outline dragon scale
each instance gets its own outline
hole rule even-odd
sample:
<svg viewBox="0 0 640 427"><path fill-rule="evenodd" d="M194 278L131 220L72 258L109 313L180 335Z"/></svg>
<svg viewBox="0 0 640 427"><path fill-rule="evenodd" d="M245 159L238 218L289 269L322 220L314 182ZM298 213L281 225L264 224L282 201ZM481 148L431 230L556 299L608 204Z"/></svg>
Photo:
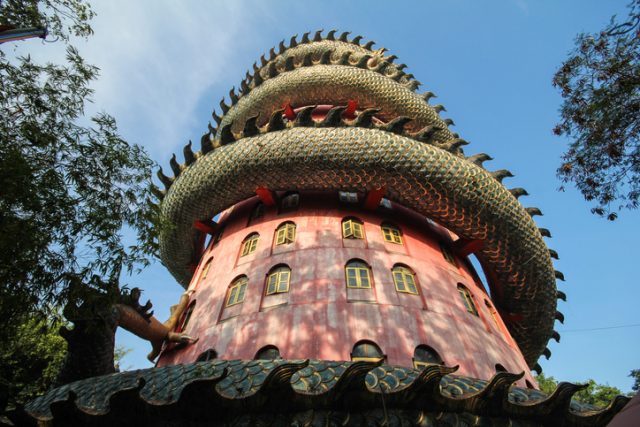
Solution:
<svg viewBox="0 0 640 427"><path fill-rule="evenodd" d="M554 270L551 259L556 254L547 248L543 238L549 232L537 228L531 216L540 213L536 208L523 208L516 198L525 193L522 189L507 190L500 181L511 174L507 171L487 172L481 165L490 156L482 154L465 158L459 147L467 143L447 128L453 121L438 116L443 107L427 104L433 93L416 94L417 82L380 49L376 51L345 39L323 38L317 33L313 41L306 34L300 43L293 38L288 48L282 42L278 54L272 48L271 56L243 80L240 93L230 92L231 105L221 102L222 117L212 114L218 125L202 137L202 153L192 153L190 144L185 147L186 164L180 166L174 158L171 165L176 176L172 178L158 172L168 191L155 191L162 200L160 213L175 226L161 233L160 242L161 260L181 284L187 287L192 275L189 265L197 259L199 233L193 226L194 221L205 220L233 205L254 195L258 186L274 190L325 190L364 191L386 187L386 197L438 222L465 239L480 240L484 243L477 255L488 275L493 299L529 365L533 368L551 336L560 339L553 327L554 320L563 318L556 310L556 298L565 296L556 290L555 280L563 276ZM350 99L358 102L355 121L327 117L320 123L311 119L311 106L322 104L337 106L345 105ZM281 108L288 104L294 108L307 107L293 122L284 120ZM358 120L368 114L377 120Z"/></svg>
<svg viewBox="0 0 640 427"><path fill-rule="evenodd" d="M347 42L326 40L322 40L317 42L299 44L284 50L281 54L276 56L272 61L266 62L259 70L261 76L265 79L269 77L268 69L271 62L278 68L284 68L286 60L291 57L294 61L299 63L308 55L317 60L326 52L331 52L333 57L341 57L344 53L363 55L368 54L374 58L374 65L380 62L386 62L389 64L385 69L385 74L390 75L400 72L403 74L399 80L402 83L407 83L411 80L410 76L402 72L401 67L397 66L391 62L389 57L384 57L383 53L384 49L374 51L368 48Z"/></svg>
<svg viewBox="0 0 640 427"><path fill-rule="evenodd" d="M272 112L286 103L293 105L323 104L344 105L351 99L358 99L359 108L377 108L381 110L376 116L384 120L390 120L398 116L406 116L414 119L406 126L415 132L430 124L439 128L433 138L441 143L454 138L447 125L438 115L433 108L427 104L423 97L406 87L377 72L352 66L330 65L317 65L296 69L265 81L246 96L242 96L222 119L219 129L233 122L232 129L236 133L242 130L242 126L249 118L259 115L259 123L265 124Z"/></svg>

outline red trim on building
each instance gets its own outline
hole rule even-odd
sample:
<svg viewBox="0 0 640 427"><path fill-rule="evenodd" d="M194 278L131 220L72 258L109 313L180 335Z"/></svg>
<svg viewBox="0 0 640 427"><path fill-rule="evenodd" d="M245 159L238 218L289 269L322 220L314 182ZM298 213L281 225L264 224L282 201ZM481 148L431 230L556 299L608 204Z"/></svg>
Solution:
<svg viewBox="0 0 640 427"><path fill-rule="evenodd" d="M266 188L262 187L258 187L255 191L257 196L259 197L262 203L266 206L274 206L276 205L276 201L275 194L270 190Z"/></svg>
<svg viewBox="0 0 640 427"><path fill-rule="evenodd" d="M283 114L288 120L293 120L296 118L296 114L292 107L289 103L285 103L283 106L284 111Z"/></svg>
<svg viewBox="0 0 640 427"><path fill-rule="evenodd" d="M350 120L355 119L355 113L358 107L358 102L355 100L351 100L351 98L348 102L347 107L343 114L343 117Z"/></svg>
<svg viewBox="0 0 640 427"><path fill-rule="evenodd" d="M370 190L366 195L366 199L364 203L364 208L368 210L374 210L378 208L383 197L386 192L386 187L382 186L382 187L375 189Z"/></svg>
<svg viewBox="0 0 640 427"><path fill-rule="evenodd" d="M217 225L214 221L210 220L196 220L198 221L194 221L193 225L197 230L210 235L214 235L216 231Z"/></svg>
<svg viewBox="0 0 640 427"><path fill-rule="evenodd" d="M461 257L464 257L477 252L484 246L484 241L479 239L466 239L460 238L453 243L453 249L456 254Z"/></svg>

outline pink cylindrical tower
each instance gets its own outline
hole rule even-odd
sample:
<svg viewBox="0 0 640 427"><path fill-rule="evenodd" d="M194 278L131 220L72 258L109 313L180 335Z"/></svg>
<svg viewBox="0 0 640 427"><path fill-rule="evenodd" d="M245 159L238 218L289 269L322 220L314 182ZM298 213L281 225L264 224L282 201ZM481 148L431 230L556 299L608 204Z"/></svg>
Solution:
<svg viewBox="0 0 640 427"><path fill-rule="evenodd" d="M459 365L461 374L488 379L498 370L526 373L521 385L535 383L524 360L466 254L467 248L456 243L458 236L424 217L384 198L373 209L366 208L366 194L335 192L292 192L279 194L278 203L266 204L257 197L245 200L222 213L189 286L194 292L190 306L180 328L200 340L195 345L166 349L160 360L159 365L192 362L202 358L247 359L273 357L292 359L351 360L381 357L391 365L417 367L434 362Z"/></svg>

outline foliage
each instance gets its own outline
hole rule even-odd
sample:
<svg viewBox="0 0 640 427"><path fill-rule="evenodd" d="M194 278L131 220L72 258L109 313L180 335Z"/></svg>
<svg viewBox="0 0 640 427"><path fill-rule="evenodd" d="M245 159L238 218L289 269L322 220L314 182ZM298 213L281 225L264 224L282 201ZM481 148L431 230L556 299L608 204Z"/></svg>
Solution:
<svg viewBox="0 0 640 427"><path fill-rule="evenodd" d="M114 356L114 363L117 371L123 371L130 370L132 366L121 366L121 363L123 360L133 349L121 346L115 347Z"/></svg>
<svg viewBox="0 0 640 427"><path fill-rule="evenodd" d="M86 63L75 48L68 44L69 31L81 35L92 34L88 21L93 15L88 5L76 0L45 1L13 1L3 4L1 19L13 19L16 26L40 22L51 26L50 30L67 44L66 64L38 64L27 55L11 59L0 49L0 150L0 261L0 319L64 304L70 282L79 279L87 285L101 288L104 283L118 282L123 268L130 272L146 264L155 247L145 243L153 240L151 224L156 214L148 201L152 163L142 148L128 143L119 136L114 118L103 112L85 120L84 109L92 94L89 84L97 77L97 68ZM122 242L122 231L127 228L135 230L144 242L128 247Z"/></svg>
<svg viewBox="0 0 640 427"><path fill-rule="evenodd" d="M635 392L640 392L640 369L635 369L637 370L632 370L629 375L630 377L634 378L634 384L631 389Z"/></svg>
<svg viewBox="0 0 640 427"><path fill-rule="evenodd" d="M596 34L578 34L576 41L576 46L553 77L553 85L559 89L564 100L560 110L562 119L554 129L554 134L566 136L572 140L563 156L563 163L556 172L564 183L571 182L580 190L586 200L596 202L592 212L612 220L616 219L618 210L638 208L640 198L640 0L633 0L629 7L629 15L624 22L619 22L614 15L604 30Z"/></svg>
<svg viewBox="0 0 640 427"><path fill-rule="evenodd" d="M0 22L4 25L12 25L18 28L27 28L31 27L46 28L49 34L68 43L70 35L81 37L87 37L93 34L89 21L96 15L83 0L0 0Z"/></svg>
<svg viewBox="0 0 640 427"><path fill-rule="evenodd" d="M153 224L157 217L157 208L148 202L152 163L143 149L122 139L118 133L115 119L106 113L85 117L85 107L94 93L89 85L98 76L98 68L86 63L71 43L72 37L88 37L93 33L89 21L95 14L83 0L0 0L0 24L12 27L46 27L50 36L66 46L66 58L58 63L39 63L23 52L38 41L31 40L0 45L0 221L0 317L3 321L0 337L4 347L0 363L0 382L13 384L12 391L18 401L44 390L54 377L65 345L55 333L60 325L60 309L69 301L83 300L83 289L94 288L117 299L122 271L133 272L146 265L157 249ZM137 243L129 246L122 241L125 233L138 235Z"/></svg>
<svg viewBox="0 0 640 427"><path fill-rule="evenodd" d="M52 321L38 316L34 316L27 319L24 323L17 325L15 332L0 348L0 376L3 380L13 401L12 404L18 403L22 404L47 391L56 379L67 351L67 343L58 333L59 328L64 324L60 321ZM117 365L131 350L125 347L117 347L115 353L115 361Z"/></svg>
<svg viewBox="0 0 640 427"><path fill-rule="evenodd" d="M552 394L556 388L558 384L554 377L550 376L550 377L545 376L544 373L539 373L535 378L541 391L548 395Z"/></svg>
<svg viewBox="0 0 640 427"><path fill-rule="evenodd" d="M17 327L15 333L0 348L0 377L10 384L10 393L17 402L23 403L47 390L55 379L66 353L67 343L57 332L62 323L58 322L52 323L43 318L31 317Z"/></svg>
<svg viewBox="0 0 640 427"><path fill-rule="evenodd" d="M595 407L600 407L600 408L608 406L616 396L625 394L620 389L604 384L597 384L593 379L589 379L586 384L588 384L587 388L576 393L575 398L577 401L591 405Z"/></svg>
<svg viewBox="0 0 640 427"><path fill-rule="evenodd" d="M598 384L592 378L583 383L589 385L585 389L578 392L573 397L576 401L596 407L601 408L608 406L616 396L625 394L620 389L604 384ZM535 377L541 391L548 395L552 394L559 383L551 376L547 377L542 373ZM640 370L631 371L630 377L635 372L640 373Z"/></svg>

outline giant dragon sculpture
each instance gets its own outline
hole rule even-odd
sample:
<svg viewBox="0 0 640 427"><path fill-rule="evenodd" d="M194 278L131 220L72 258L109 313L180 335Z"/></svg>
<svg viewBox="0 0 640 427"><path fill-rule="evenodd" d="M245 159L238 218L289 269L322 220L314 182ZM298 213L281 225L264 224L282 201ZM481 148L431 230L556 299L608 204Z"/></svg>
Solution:
<svg viewBox="0 0 640 427"><path fill-rule="evenodd" d="M273 189L365 191L385 187L387 197L440 223L464 239L482 241L482 248L476 254L489 277L492 297L530 366L534 367L539 356L550 351L545 346L550 338L560 339L553 329L554 320L564 318L556 309L556 298L565 296L557 291L555 281L564 275L554 270L551 258L558 254L548 249L543 239L549 232L536 226L531 216L541 214L538 208L524 208L517 200L527 192L521 188L507 189L501 181L512 174L504 169L490 172L483 168L483 162L492 158L483 153L465 157L461 148L468 143L449 130L452 120L439 117L444 107L427 103L434 93L416 93L420 83L404 71L405 64L394 64L395 56L385 56L385 48L372 50L373 42L360 45L361 36L348 40L348 32L336 37L333 30L324 37L319 30L312 38L307 32L299 42L294 35L288 46L281 42L278 53L273 49L240 84L240 92L230 91L231 104L220 103L223 115L212 114L216 124L201 138L201 152L193 153L190 142L184 149L185 164L179 164L174 155L171 164L175 177L158 174L167 190L153 190L162 199L161 214L176 226L160 238L162 261L181 284L188 285L192 273L189 267L199 255L198 232L193 226L195 221L211 219L216 213L254 195L257 187ZM333 107L320 122L311 117L319 104ZM345 111L350 101L357 101L357 111ZM293 106L297 110L284 116L282 106Z"/></svg>
<svg viewBox="0 0 640 427"><path fill-rule="evenodd" d="M256 194L256 189L282 190L385 191L385 196L437 222L454 232L462 241L472 242L489 282L492 298L530 367L539 370L539 355L551 356L546 344L550 338L561 339L552 325L564 317L556 309L556 298L566 298L556 287L556 279L564 280L550 260L558 255L542 239L551 233L536 226L532 218L541 210L522 207L517 198L528 193L520 188L507 189L501 181L513 175L507 170L487 171L482 164L492 158L484 153L467 156L461 148L468 143L448 128L454 121L440 117L444 106L428 104L434 93L417 93L420 83L383 48L373 49L374 42L361 43L362 37L349 38L349 33L318 32L283 42L264 56L229 95L231 104L221 101L222 116L213 112L215 124L200 138L201 151L193 152L191 142L184 147L184 164L178 163L175 154L170 163L174 176L157 173L165 189L151 188L159 199L161 216L173 225L160 234L161 259L179 283L187 288L202 250L202 233L194 224L210 221L217 213ZM242 361L215 360L134 371L76 381L53 390L10 415L17 423L48 425L84 424L167 425L210 425L211 420L226 425L552 425L590 426L605 425L629 400L619 396L608 407L597 411L571 401L571 396L584 387L562 382L552 395L510 386L523 375L499 372L488 381L453 375L456 367L432 365L422 370L389 366L376 362L352 362L305 360L264 360ZM110 331L120 324L152 342L152 359L165 342L193 342L193 338L173 332L177 319L188 304L189 293L183 295L170 320L162 324L148 315L149 305L140 306L136 290L125 303L113 304Z"/></svg>
<svg viewBox="0 0 640 427"><path fill-rule="evenodd" d="M115 336L116 328L120 327L151 343L152 349L148 356L149 360L153 361L165 345L171 343L187 344L196 342L198 339L174 330L188 303L191 292L185 292L177 304L171 307L169 319L162 323L153 316L152 305L148 300L143 306L139 302L141 291L137 288L122 290L115 284L109 284L103 292L85 285L77 281L71 287L71 294L76 296L64 307L63 314L67 320L73 324L73 328L60 327L60 335L67 341L68 351L56 381L56 385L62 385L83 379L117 372L114 363Z"/></svg>

